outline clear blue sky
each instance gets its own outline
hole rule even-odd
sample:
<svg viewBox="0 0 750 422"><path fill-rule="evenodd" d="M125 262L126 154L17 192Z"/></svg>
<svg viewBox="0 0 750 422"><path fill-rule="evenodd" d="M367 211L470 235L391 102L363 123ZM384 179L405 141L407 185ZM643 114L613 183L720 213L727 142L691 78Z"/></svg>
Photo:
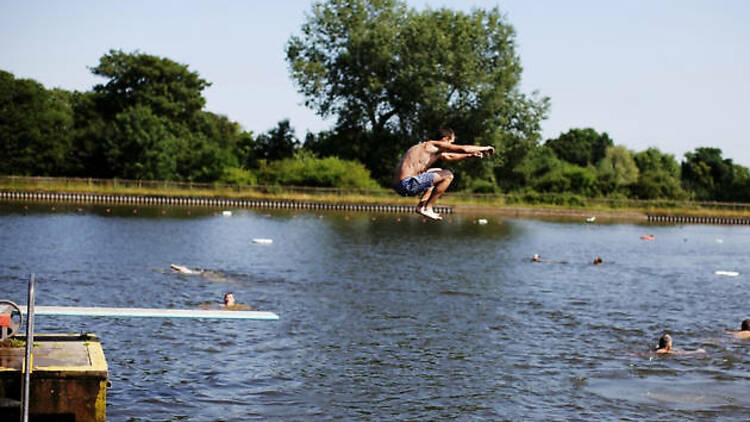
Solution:
<svg viewBox="0 0 750 422"><path fill-rule="evenodd" d="M550 117L543 124L543 139L555 137L573 127L591 127L609 133L615 142L638 152L652 145L678 158L699 146L716 146L737 163L750 167L750 148L744 146L750 138L744 124L750 108L750 1L742 0L632 0L627 2L587 0L517 0L507 1L409 0L409 6L464 10L499 7L517 31L518 50L524 68L522 92L536 91L551 98ZM101 81L88 71L108 49L137 50L183 63L214 84L204 92L209 111L223 114L255 133L265 132L287 117L301 138L307 130L318 131L331 125L305 108L290 79L284 59L284 46L291 35L297 33L313 3L308 0L260 1L72 1L0 0L0 68L20 78L33 78L46 86L85 91Z"/></svg>

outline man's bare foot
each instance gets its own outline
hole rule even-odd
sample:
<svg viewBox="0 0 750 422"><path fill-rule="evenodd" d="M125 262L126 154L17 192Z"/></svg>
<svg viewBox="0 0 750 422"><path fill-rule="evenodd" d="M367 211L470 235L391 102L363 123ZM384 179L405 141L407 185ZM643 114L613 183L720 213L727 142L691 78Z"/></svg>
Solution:
<svg viewBox="0 0 750 422"><path fill-rule="evenodd" d="M417 213L424 216L437 221L442 220L442 216L434 212L433 208L418 207L416 210Z"/></svg>

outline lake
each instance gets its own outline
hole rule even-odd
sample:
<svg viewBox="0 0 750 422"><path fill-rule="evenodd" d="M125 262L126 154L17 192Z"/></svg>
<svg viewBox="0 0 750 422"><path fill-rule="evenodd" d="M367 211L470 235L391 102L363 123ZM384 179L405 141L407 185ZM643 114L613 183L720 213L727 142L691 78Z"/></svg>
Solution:
<svg viewBox="0 0 750 422"><path fill-rule="evenodd" d="M218 306L224 293L231 290L239 302L280 315L280 321L149 319L36 316L36 332L93 332L101 337L112 381L107 400L109 421L188 420L192 421L421 420L600 421L623 420L743 420L750 409L750 343L729 336L750 313L747 285L750 272L750 226L666 226L507 219L489 215L454 215L441 222L424 222L418 215L237 210L228 218L219 209L164 207L118 207L0 202L0 297L25 305L27 280L32 272L36 274L36 305L185 308L195 309L208 303ZM663 332L672 334L675 349L705 349L705 355L659 356L649 353ZM170 263L206 270L196 276L170 270ZM717 276L716 271L738 271L737 277ZM530 262L536 252L551 262ZM596 254L604 260L603 266L590 265ZM253 238L273 239L271 244L252 243Z"/></svg>

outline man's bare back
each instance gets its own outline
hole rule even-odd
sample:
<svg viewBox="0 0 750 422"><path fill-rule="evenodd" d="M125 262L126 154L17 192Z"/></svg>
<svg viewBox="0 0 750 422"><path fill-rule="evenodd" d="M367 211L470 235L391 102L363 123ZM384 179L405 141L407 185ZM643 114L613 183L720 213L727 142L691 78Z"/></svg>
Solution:
<svg viewBox="0 0 750 422"><path fill-rule="evenodd" d="M394 177L394 183L424 172L439 159L440 149L429 142L424 142L415 145L409 148L404 155L400 163L397 167Z"/></svg>
<svg viewBox="0 0 750 422"><path fill-rule="evenodd" d="M402 158L394 173L394 189L402 196L422 195L415 212L435 220L443 219L440 215L434 212L433 207L436 201L447 189L453 179L453 175L450 171L437 168L429 168L438 160L450 162L463 160L472 157L482 158L484 153L490 154L494 153L494 146L454 145L455 135L451 129L440 129L437 140L431 140L420 143L409 148Z"/></svg>

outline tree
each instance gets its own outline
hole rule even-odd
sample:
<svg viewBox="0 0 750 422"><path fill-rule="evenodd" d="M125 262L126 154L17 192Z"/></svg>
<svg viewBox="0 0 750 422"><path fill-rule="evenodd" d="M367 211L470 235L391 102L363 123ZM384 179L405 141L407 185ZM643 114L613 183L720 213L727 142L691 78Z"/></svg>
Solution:
<svg viewBox="0 0 750 422"><path fill-rule="evenodd" d="M93 91L98 94L103 111L112 116L136 105L149 106L154 115L167 118L172 121L185 123L190 121L196 113L206 105L201 92L211 84L204 80L195 72L189 71L187 65L179 64L169 59L141 53L137 51L133 53L126 53L119 50L111 50L100 58L99 65L91 68L93 74L107 78L107 83L94 85Z"/></svg>
<svg viewBox="0 0 750 422"><path fill-rule="evenodd" d="M592 195L596 189L596 173L592 168L582 167L562 161L555 154L552 149L546 146L540 146L529 153L514 170L514 178L520 181L522 186L526 186L540 192L550 192L563 193L570 192L585 195Z"/></svg>
<svg viewBox="0 0 750 422"><path fill-rule="evenodd" d="M177 174L176 153L179 147L177 140L168 129L168 122L163 118L154 115L148 106L137 105L117 114L115 125L114 136L107 141L107 162L113 173L120 177L131 179L164 180L173 180L178 179Z"/></svg>
<svg viewBox="0 0 750 422"><path fill-rule="evenodd" d="M682 164L682 181L685 189L693 193L697 199L704 200L729 201L742 200L747 198L748 186L750 179L747 168L738 165L734 165L731 159L723 159L721 150L717 148L703 147L697 147L694 152L685 153L685 160Z"/></svg>
<svg viewBox="0 0 750 422"><path fill-rule="evenodd" d="M255 145L258 157L264 159L271 161L279 160L292 157L300 144L295 135L294 129L290 125L289 119L286 119L279 122L276 127L270 130L265 134L259 135L256 140Z"/></svg>
<svg viewBox="0 0 750 422"><path fill-rule="evenodd" d="M109 79L106 83L95 85L91 96L81 96L80 109L87 117L86 121L77 120L77 144L81 149L79 160L106 177L124 177L178 179L196 181L214 181L223 176L224 168L238 166L237 154L238 144L243 136L239 125L222 116L201 110L206 103L201 91L211 85L185 66L168 59L136 52L128 54L118 50L110 50L91 71L95 74ZM100 158L109 165L102 170L95 160Z"/></svg>
<svg viewBox="0 0 750 422"><path fill-rule="evenodd" d="M604 158L608 147L615 145L606 132L600 134L591 128L578 129L574 128L562 134L558 138L546 140L545 145L551 148L559 158L573 164L584 167L588 165L595 165Z"/></svg>
<svg viewBox="0 0 750 422"><path fill-rule="evenodd" d="M28 79L16 79L11 73L0 71L0 158L0 174L35 175L55 175L65 171L72 144L73 116L69 93L62 90L47 90L38 82Z"/></svg>
<svg viewBox="0 0 750 422"><path fill-rule="evenodd" d="M637 182L630 187L633 196L640 199L686 199L686 193L682 188L679 180L664 170L647 170L639 173Z"/></svg>
<svg viewBox="0 0 750 422"><path fill-rule="evenodd" d="M604 194L612 193L624 190L637 181L639 172L631 153L625 146L612 146L607 148L604 156L597 167L599 179L600 192Z"/></svg>
<svg viewBox="0 0 750 422"><path fill-rule="evenodd" d="M238 144L244 135L239 125L224 116L205 111L201 111L194 116L191 122L184 124L171 122L172 131L179 139L182 146L178 155L177 166L178 173L182 179L201 182L208 182L218 180L222 175L225 168L238 166L238 156L236 155Z"/></svg>
<svg viewBox="0 0 750 422"><path fill-rule="evenodd" d="M644 151L634 154L633 158L639 170L638 181L631 186L631 191L634 196L640 199L682 199L687 196L680 184L680 167L673 155L663 153L656 148L651 147Z"/></svg>
<svg viewBox="0 0 750 422"><path fill-rule="evenodd" d="M548 99L528 98L518 90L521 70L520 61L515 52L514 30L503 18L497 9L489 11L475 10L469 14L444 9L417 11L396 0L332 0L314 3L311 15L302 27L301 35L293 36L287 44L287 60L298 89L306 98L306 105L325 117L336 116L337 122L327 146L339 145L349 159L361 160L381 182L390 179L393 167L404 150L417 141L427 139L437 127L449 126L457 131L459 142L493 144L500 153L501 160L462 164L458 170L486 178L494 178L493 167L514 166L538 140L540 124L548 108Z"/></svg>
<svg viewBox="0 0 750 422"><path fill-rule="evenodd" d="M658 148L651 147L646 150L635 154L634 153L633 158L640 172L657 171L662 171L671 176L676 178L680 178L680 166L675 159L674 155L662 153Z"/></svg>
<svg viewBox="0 0 750 422"><path fill-rule="evenodd" d="M117 176L108 165L107 150L108 140L113 139L116 126L100 112L97 100L98 95L88 90L88 92L73 92L71 98L74 117L73 130L73 143L70 161L67 175L82 177L109 178Z"/></svg>

